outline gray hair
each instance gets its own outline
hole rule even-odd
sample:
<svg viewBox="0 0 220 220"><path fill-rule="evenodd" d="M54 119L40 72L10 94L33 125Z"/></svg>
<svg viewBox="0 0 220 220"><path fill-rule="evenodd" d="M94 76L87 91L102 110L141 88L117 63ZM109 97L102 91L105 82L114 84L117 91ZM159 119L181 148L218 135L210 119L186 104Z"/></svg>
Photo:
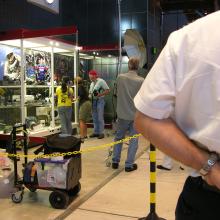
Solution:
<svg viewBox="0 0 220 220"><path fill-rule="evenodd" d="M128 66L129 70L138 70L139 66L139 58L137 57L131 57L128 62Z"/></svg>

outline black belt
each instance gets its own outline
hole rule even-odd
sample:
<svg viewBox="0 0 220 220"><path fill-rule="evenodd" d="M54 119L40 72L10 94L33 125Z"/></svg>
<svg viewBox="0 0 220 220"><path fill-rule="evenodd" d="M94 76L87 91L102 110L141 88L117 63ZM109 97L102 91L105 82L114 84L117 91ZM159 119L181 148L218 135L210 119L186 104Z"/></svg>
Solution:
<svg viewBox="0 0 220 220"><path fill-rule="evenodd" d="M212 192L214 192L220 194L220 189L217 188L217 187L209 185L205 180L202 180L204 179L200 176L201 177L191 177L192 181L196 184L201 187L205 190Z"/></svg>

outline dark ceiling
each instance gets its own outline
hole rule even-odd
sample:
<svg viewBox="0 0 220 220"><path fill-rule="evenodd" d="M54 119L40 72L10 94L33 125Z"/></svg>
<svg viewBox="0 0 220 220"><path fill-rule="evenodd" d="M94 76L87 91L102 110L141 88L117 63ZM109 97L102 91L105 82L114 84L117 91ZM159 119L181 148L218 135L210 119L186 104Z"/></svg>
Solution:
<svg viewBox="0 0 220 220"><path fill-rule="evenodd" d="M214 0L162 0L160 1L161 9L162 7L163 11L176 10L189 10L187 9L196 10L206 10L209 12L214 11Z"/></svg>
<svg viewBox="0 0 220 220"><path fill-rule="evenodd" d="M218 10L219 6L219 0L160 0L160 6L163 12L165 12L165 13L170 11L181 10L185 13L189 21L191 21L210 13L215 11Z"/></svg>

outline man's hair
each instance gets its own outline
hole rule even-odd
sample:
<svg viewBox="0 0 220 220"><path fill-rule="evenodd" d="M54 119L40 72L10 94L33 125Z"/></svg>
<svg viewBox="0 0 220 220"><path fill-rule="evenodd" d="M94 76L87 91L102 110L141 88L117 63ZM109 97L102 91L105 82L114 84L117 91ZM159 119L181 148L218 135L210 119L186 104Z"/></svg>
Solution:
<svg viewBox="0 0 220 220"><path fill-rule="evenodd" d="M128 66L129 70L138 70L139 66L139 58L135 57L131 57L128 62Z"/></svg>

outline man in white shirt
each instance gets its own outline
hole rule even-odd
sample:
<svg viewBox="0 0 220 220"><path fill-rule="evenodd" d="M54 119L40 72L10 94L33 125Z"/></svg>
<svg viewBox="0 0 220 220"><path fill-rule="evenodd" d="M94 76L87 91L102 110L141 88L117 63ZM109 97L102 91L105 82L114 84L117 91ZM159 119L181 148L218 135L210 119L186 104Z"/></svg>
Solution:
<svg viewBox="0 0 220 220"><path fill-rule="evenodd" d="M220 22L220 12L215 12L190 24L179 30L172 33L169 38L167 43L143 84L140 90L134 99L137 110L135 124L138 131L142 133L148 140L166 154L186 165L190 167L194 170L187 179L182 192L179 198L176 210L176 220L216 220L220 219L220 165L219 161L220 147L220 60L219 56L220 50L220 30L218 29Z"/></svg>
<svg viewBox="0 0 220 220"><path fill-rule="evenodd" d="M90 135L91 138L98 137L96 138L100 139L104 138L104 111L105 101L104 99L105 95L109 94L110 93L110 89L105 81L105 80L102 79L98 77L98 74L96 70L90 70L89 73L89 77L91 81L89 92L89 96L91 97L92 103L92 114L94 129L94 133Z"/></svg>

